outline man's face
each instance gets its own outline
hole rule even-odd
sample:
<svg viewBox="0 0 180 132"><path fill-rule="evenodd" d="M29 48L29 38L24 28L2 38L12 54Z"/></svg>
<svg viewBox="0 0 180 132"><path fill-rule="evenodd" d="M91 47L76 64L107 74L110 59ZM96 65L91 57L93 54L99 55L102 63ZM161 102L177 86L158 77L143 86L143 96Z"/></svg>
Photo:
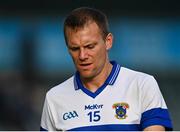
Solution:
<svg viewBox="0 0 180 132"><path fill-rule="evenodd" d="M108 37L104 40L99 29L99 28L96 23L93 22L86 25L86 26L82 28L78 28L77 30L73 30L69 28L68 27L66 31L67 41L68 44L67 44L70 55L71 55L77 70L79 71L81 77L83 78L90 79L95 77L101 72L105 65L108 61L108 55L107 51L110 47L111 49L112 41L112 36L111 34L107 36Z"/></svg>

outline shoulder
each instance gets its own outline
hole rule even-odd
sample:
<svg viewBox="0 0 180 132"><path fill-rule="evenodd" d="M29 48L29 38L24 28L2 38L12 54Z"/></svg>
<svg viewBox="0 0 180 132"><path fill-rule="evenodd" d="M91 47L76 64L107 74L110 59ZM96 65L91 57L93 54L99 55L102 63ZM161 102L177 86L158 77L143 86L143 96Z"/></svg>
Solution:
<svg viewBox="0 0 180 132"><path fill-rule="evenodd" d="M148 86L148 87L153 85L157 85L157 83L155 79L152 75L142 72L138 71L123 67L121 67L119 78L125 82L133 84L140 88L144 88L144 86Z"/></svg>
<svg viewBox="0 0 180 132"><path fill-rule="evenodd" d="M50 100L54 99L59 98L65 95L70 94L74 91L74 76L71 77L65 81L56 86L52 87L46 94L46 98L49 100Z"/></svg>
<svg viewBox="0 0 180 132"><path fill-rule="evenodd" d="M123 67L121 67L121 71L120 71L122 76L124 76L130 78L136 78L142 80L146 79L150 79L155 78L151 75L143 72L138 71Z"/></svg>

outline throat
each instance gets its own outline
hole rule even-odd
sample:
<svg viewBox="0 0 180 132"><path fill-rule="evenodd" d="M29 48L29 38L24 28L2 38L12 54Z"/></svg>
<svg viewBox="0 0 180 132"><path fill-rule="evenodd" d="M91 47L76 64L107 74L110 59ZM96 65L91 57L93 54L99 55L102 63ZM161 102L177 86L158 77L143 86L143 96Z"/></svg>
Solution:
<svg viewBox="0 0 180 132"><path fill-rule="evenodd" d="M104 84L100 84L90 83L85 83L87 84L83 84L85 88L94 93Z"/></svg>

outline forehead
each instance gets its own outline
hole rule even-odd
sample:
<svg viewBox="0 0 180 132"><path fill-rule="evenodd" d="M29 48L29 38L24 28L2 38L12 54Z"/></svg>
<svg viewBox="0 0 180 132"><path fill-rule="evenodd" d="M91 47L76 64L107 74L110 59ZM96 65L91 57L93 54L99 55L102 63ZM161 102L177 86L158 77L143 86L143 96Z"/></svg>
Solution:
<svg viewBox="0 0 180 132"><path fill-rule="evenodd" d="M73 42L71 41L87 40L92 39L90 40L96 39L100 37L102 37L100 30L98 26L95 22L90 22L92 23L89 23L82 27L78 27L74 29L67 27L66 30L66 34L68 42L69 43Z"/></svg>

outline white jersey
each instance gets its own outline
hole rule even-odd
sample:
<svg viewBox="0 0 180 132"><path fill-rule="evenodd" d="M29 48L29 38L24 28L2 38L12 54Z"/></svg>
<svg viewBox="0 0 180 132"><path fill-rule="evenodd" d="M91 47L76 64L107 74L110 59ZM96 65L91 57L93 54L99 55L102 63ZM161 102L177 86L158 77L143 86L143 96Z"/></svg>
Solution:
<svg viewBox="0 0 180 132"><path fill-rule="evenodd" d="M79 76L78 72L73 76L64 82L57 86L53 88L47 93L44 105L41 122L41 130L89 130L87 131L95 130L99 130L103 131L108 130L142 130L147 127L153 125L161 125L169 129L172 129L172 126L167 107L161 93L156 81L153 77L147 74L135 71L122 67L115 62L111 62L113 66L112 70L109 76L103 85L94 93L83 87L82 83Z"/></svg>

